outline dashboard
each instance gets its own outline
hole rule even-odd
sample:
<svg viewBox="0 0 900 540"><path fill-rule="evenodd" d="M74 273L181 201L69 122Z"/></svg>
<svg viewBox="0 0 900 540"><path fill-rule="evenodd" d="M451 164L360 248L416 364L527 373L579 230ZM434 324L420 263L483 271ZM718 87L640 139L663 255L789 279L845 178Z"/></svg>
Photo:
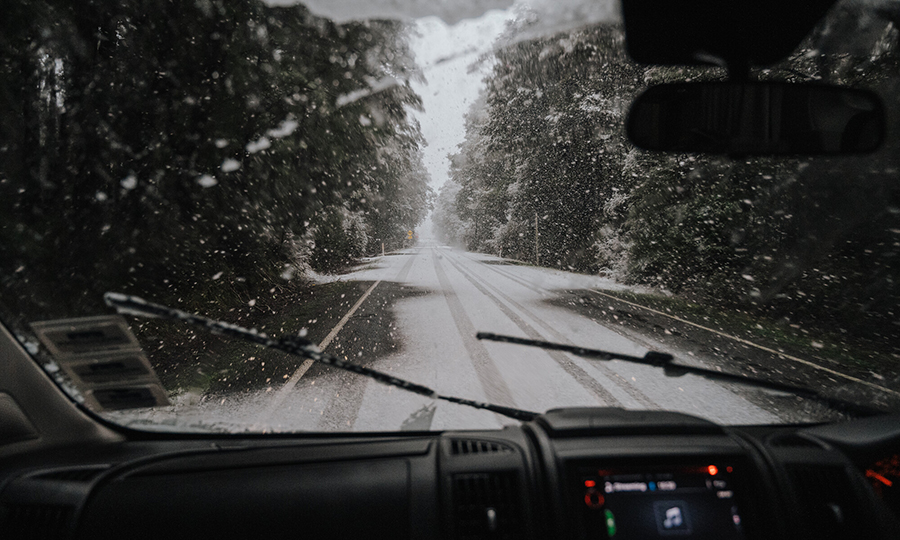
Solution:
<svg viewBox="0 0 900 540"><path fill-rule="evenodd" d="M899 538L897 496L891 491L900 459L900 418L889 416L811 427L781 426L726 428L679 413L598 408L555 409L528 423L495 431L396 434L255 436L172 436L133 433L124 441L42 450L0 459L0 530L3 538L325 538L566 539L620 539Z"/></svg>

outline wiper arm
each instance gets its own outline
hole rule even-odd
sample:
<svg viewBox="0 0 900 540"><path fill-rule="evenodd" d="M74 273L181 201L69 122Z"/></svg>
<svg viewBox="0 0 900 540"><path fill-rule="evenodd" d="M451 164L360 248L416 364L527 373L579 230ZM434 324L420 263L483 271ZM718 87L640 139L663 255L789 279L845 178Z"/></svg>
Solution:
<svg viewBox="0 0 900 540"><path fill-rule="evenodd" d="M812 390L776 382L768 381L747 376L727 373L691 366L673 363L674 357L667 353L649 351L642 357L550 342L480 332L475 336L479 339L519 344L553 350L558 350L571 353L582 357L601 360L620 360L663 368L666 375L672 377L677 377L689 373L695 374L706 378L732 382L750 384L775 390L796 393L804 393L813 392Z"/></svg>
<svg viewBox="0 0 900 540"><path fill-rule="evenodd" d="M832 407L855 415L868 416L886 413L876 408L857 404L845 400L824 395L813 389L761 379L749 376L724 372L680 364L673 363L674 358L671 354L653 351L649 351L642 357L635 356L557 343L482 332L475 335L479 339L511 343L567 352L585 358L601 360L617 360L663 368L665 375L671 377L678 377L690 373L712 380L744 384L793 394L818 400Z"/></svg>
<svg viewBox="0 0 900 540"><path fill-rule="evenodd" d="M381 383L434 399L441 400L497 413L521 421L529 421L537 417L539 413L456 397L442 395L425 386L398 378L383 372L368 368L320 351L312 342L301 336L270 337L254 329L250 329L146 301L138 297L108 292L103 296L107 305L116 308L120 314L176 320L194 326L200 327L209 331L250 342L371 378Z"/></svg>

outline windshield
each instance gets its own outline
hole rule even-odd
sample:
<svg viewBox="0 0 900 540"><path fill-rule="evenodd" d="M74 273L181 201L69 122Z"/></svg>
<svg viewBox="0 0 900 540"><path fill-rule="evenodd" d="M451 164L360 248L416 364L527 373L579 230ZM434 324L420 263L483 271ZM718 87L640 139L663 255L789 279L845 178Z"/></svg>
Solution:
<svg viewBox="0 0 900 540"><path fill-rule="evenodd" d="M648 87L665 82L727 79L724 68L646 66L629 60L618 2L545 1L363 2L244 0L42 2L10 5L0 26L0 321L74 400L107 420L139 429L187 431L375 431L495 428L518 420L452 403L174 320L119 313L103 301L106 292L128 295L277 337L299 336L334 357L454 396L537 413L562 406L599 406L682 411L727 424L815 422L846 417L848 410L790 392L666 371L657 367L475 338L480 331L642 357L649 351L670 353L675 363L814 389L834 399L886 411L900 411L900 326L898 322L900 221L898 113L900 52L897 1L838 3L790 56L776 65L751 69L751 78L795 83L815 81L872 90L884 101L889 132L880 150L864 156L760 158L655 153L636 149L624 134L629 104Z"/></svg>

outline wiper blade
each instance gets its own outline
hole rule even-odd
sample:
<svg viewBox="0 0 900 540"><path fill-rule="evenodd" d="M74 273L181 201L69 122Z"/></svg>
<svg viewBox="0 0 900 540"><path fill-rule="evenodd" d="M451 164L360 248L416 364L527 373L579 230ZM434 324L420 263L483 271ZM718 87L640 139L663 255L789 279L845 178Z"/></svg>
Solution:
<svg viewBox="0 0 900 540"><path fill-rule="evenodd" d="M582 357L601 360L620 360L663 368L666 375L672 377L676 377L691 373L711 379L749 384L775 390L796 393L805 393L814 391L791 385L754 378L747 376L727 373L691 366L673 363L674 358L671 354L653 351L649 351L642 357L550 342L480 332L475 336L480 339L518 344L568 352Z"/></svg>
<svg viewBox="0 0 900 540"><path fill-rule="evenodd" d="M120 314L168 319L203 328L209 331L250 342L371 378L381 383L434 399L441 400L493 412L521 421L529 421L537 417L539 413L467 399L442 395L425 386L392 376L386 373L343 360L333 355L322 352L312 342L301 336L286 336L278 338L269 337L265 333L153 303L137 297L116 293L108 292L103 296L107 305L116 308Z"/></svg>
<svg viewBox="0 0 900 540"><path fill-rule="evenodd" d="M679 377L689 373L711 380L744 384L793 394L818 400L836 409L860 416L870 416L887 412L879 409L824 395L813 389L743 375L724 372L681 364L673 363L674 358L671 354L653 351L649 351L642 357L539 340L529 339L483 332L479 332L475 335L479 339L524 345L566 352L590 359L605 360L617 360L663 368L665 375L671 377Z"/></svg>

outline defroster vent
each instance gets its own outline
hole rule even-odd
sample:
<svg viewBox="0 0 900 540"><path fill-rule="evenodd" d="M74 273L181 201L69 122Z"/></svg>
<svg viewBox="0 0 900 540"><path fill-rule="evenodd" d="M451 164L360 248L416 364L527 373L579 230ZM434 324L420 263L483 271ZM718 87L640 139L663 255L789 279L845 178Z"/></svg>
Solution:
<svg viewBox="0 0 900 540"><path fill-rule="evenodd" d="M511 447L501 443L491 441L459 439L452 439L450 444L451 454L456 455L490 454L495 453L509 453L513 451Z"/></svg>

